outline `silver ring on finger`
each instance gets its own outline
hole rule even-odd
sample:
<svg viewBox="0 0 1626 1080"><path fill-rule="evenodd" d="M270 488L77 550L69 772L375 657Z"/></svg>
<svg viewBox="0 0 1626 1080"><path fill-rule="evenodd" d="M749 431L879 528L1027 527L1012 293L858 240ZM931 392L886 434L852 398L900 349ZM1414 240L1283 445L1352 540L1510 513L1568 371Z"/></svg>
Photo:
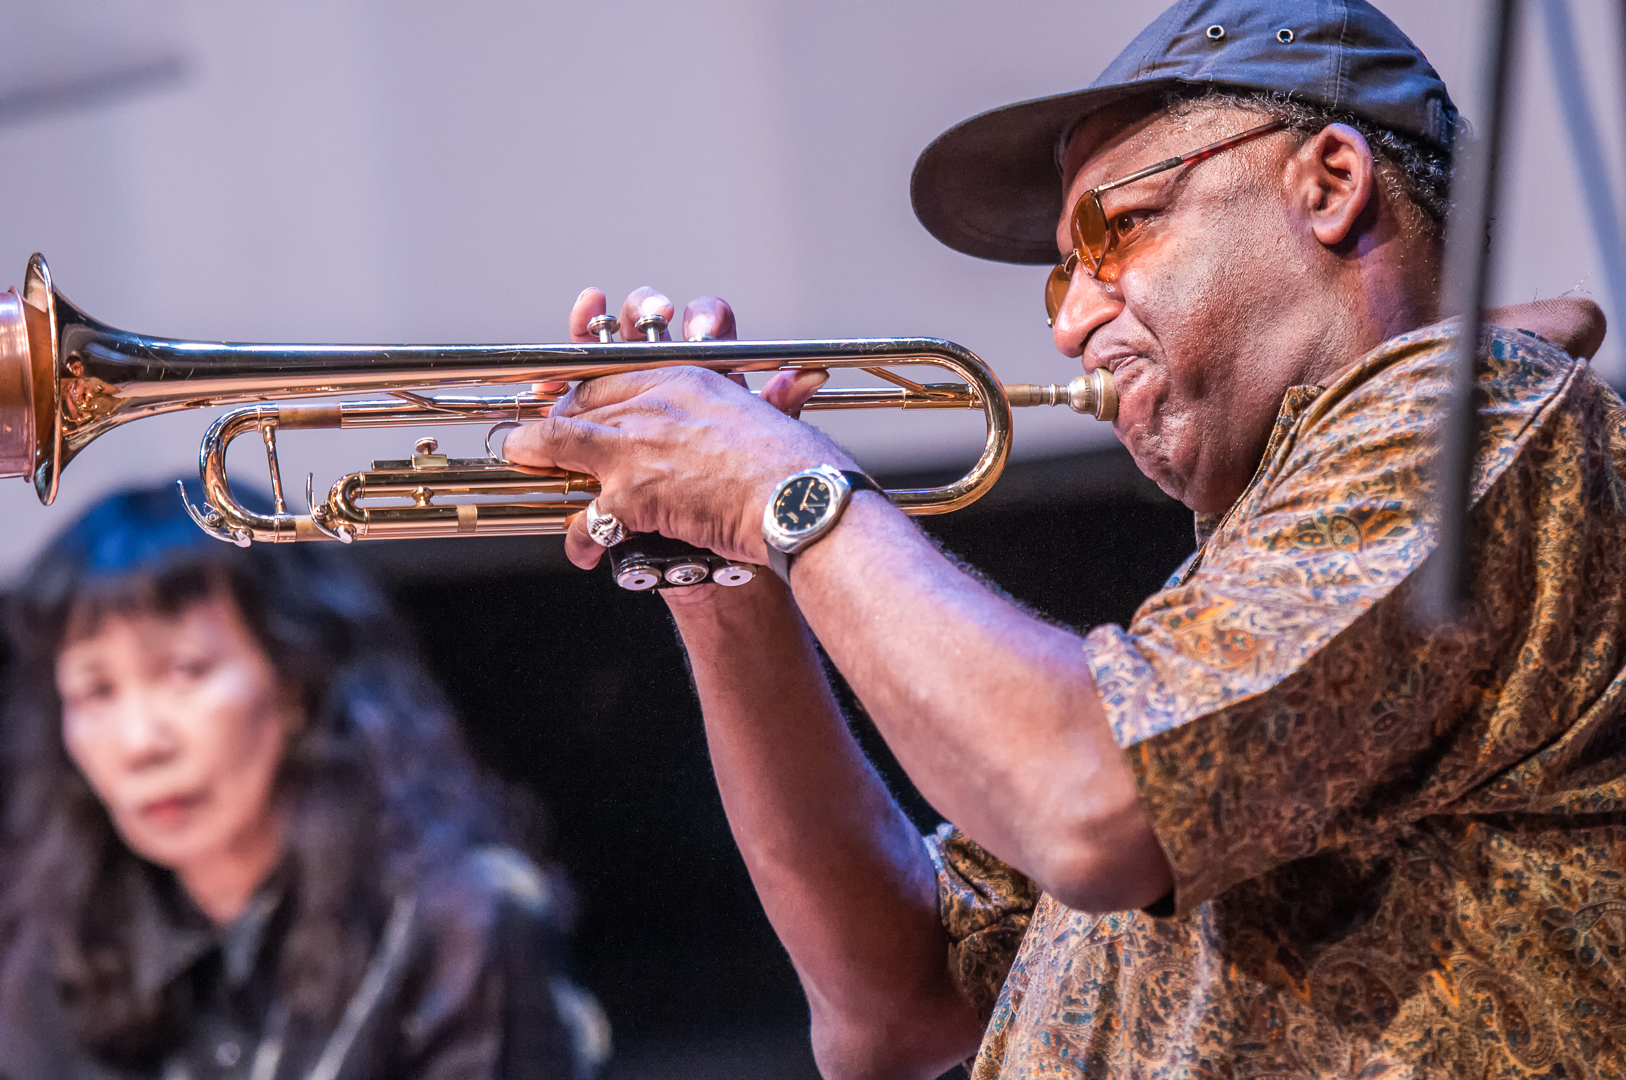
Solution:
<svg viewBox="0 0 1626 1080"><path fill-rule="evenodd" d="M629 534L625 525L612 514L600 511L596 497L586 506L585 517L587 531L591 539L602 547L609 548L621 543Z"/></svg>

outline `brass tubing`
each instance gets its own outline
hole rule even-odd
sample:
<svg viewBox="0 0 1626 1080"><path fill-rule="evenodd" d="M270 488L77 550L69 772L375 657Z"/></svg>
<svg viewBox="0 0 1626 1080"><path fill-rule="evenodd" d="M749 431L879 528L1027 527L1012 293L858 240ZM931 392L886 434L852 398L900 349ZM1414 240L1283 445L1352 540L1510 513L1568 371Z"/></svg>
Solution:
<svg viewBox="0 0 1626 1080"><path fill-rule="evenodd" d="M288 513L281 509L271 515L260 514L243 505L232 495L226 469L226 450L234 439L248 432L276 427L280 419L278 406L255 406L234 411L216 419L206 433L200 452L200 479L203 487L204 507L198 508L187 502L188 511L199 526L217 538L245 546L252 542L288 542L319 538L313 531L308 517ZM274 454L274 442L267 441L267 454Z"/></svg>
<svg viewBox="0 0 1626 1080"><path fill-rule="evenodd" d="M410 462L376 461L373 469L364 474L363 488L357 494L358 498L410 497L416 489L427 486L466 495L501 495L521 492L562 496L569 494L595 494L599 491L596 479L585 474L554 470L505 469L500 472L482 459L453 459L449 467L442 469L412 469Z"/></svg>
<svg viewBox="0 0 1626 1080"><path fill-rule="evenodd" d="M501 504L467 504L427 507L391 507L373 508L368 511L365 532L359 539L402 539L448 537L466 535L558 535L566 531L570 517L581 510L585 504L505 503ZM465 527L461 522L473 510L473 524Z"/></svg>
<svg viewBox="0 0 1626 1080"><path fill-rule="evenodd" d="M466 496L487 493L480 487L545 494L551 480L500 463L477 481L455 482L433 469L411 469L412 475L375 479L372 473L351 474L335 484L326 500L309 515L254 513L231 497L224 463L229 442L248 431L278 428L357 427L529 420L545 415L554 399L533 395L502 398L456 398L402 395L393 400L340 403L336 406L252 406L225 414L211 425L199 453L207 510L193 508L194 517L212 534L233 542L284 542L320 537L344 539L482 534L493 532L556 531L577 507L566 503L545 512L534 504L510 514L495 509L496 504L478 504L472 529L469 511L432 503L437 494ZM874 367L878 362L930 364L965 378L965 384L910 384L918 389L828 390L816 407L979 408L984 414L987 434L976 465L957 481L943 486L889 490L886 494L907 513L919 515L947 513L978 499L994 484L1009 455L1011 425L1009 406L997 379L975 355L952 343L927 339L900 339L896 341L760 343L724 342L570 346L616 353L604 368L627 371L626 356L680 348L714 371L751 370L786 367ZM420 498L423 505L408 507L362 507L359 501L374 498ZM590 478L581 478L573 490L590 493Z"/></svg>
<svg viewBox="0 0 1626 1080"><path fill-rule="evenodd" d="M891 408L907 410L914 409L980 409L980 403L970 388L962 384L929 384L928 389L936 392L928 394L894 388L845 388L823 389L815 393L803 407L803 411Z"/></svg>
<svg viewBox="0 0 1626 1080"><path fill-rule="evenodd" d="M408 398L311 406L250 406L217 419L204 439L199 463L209 509L193 513L203 527L225 540L282 542L312 539L366 539L560 532L585 501L565 497L597 493L597 481L585 475L517 467L488 459L409 459L375 462L371 470L342 477L309 516L286 513L279 498L275 515L254 514L231 497L224 462L230 441L253 429L265 436L275 475L273 432L278 428L338 428L526 420L543 417L556 398L535 395L487 398L412 396ZM1025 405L1069 405L1076 410L1115 414L1116 398L1107 372L1091 372L1064 386L1014 386L1007 391L976 365L961 362L953 369L968 376L967 384L916 384L919 389L889 388L820 390L809 403L824 408L981 408L987 420L987 439L977 465L958 481L938 488L892 489L886 494L908 514L925 515L950 512L980 497L997 477L1009 452L1010 399ZM435 504L436 497L550 495L558 502ZM361 505L376 499L413 499L414 506Z"/></svg>
<svg viewBox="0 0 1626 1080"><path fill-rule="evenodd" d="M429 426L474 423L524 422L543 419L556 398L549 397L463 397L415 395L420 401L403 398L379 401L343 402L338 405L338 423L322 425L350 429L397 426Z"/></svg>

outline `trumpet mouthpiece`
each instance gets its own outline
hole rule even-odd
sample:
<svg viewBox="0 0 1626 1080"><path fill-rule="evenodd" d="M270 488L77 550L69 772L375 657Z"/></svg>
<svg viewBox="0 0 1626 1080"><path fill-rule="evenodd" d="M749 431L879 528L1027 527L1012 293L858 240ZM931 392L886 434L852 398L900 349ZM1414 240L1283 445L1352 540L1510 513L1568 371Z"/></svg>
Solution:
<svg viewBox="0 0 1626 1080"><path fill-rule="evenodd" d="M1090 415L1102 421L1110 422L1115 419L1118 409L1118 400L1111 373L1102 367L1074 378L1066 385L1052 384L1012 384L1005 387L1008 401L1012 407L1025 407L1047 405L1066 405L1075 412Z"/></svg>

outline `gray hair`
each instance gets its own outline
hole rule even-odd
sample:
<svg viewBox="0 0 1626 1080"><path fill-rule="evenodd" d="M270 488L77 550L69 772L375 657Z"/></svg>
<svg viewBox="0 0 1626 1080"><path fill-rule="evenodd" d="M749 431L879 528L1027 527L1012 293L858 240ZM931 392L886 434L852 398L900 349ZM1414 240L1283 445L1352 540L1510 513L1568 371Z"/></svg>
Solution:
<svg viewBox="0 0 1626 1080"><path fill-rule="evenodd" d="M1409 202L1418 211L1416 225L1430 241L1441 241L1450 208L1451 152L1415 136L1398 133L1352 113L1297 99L1286 93L1213 87L1194 93L1172 95L1166 105L1171 116L1188 117L1227 107L1240 108L1283 122L1286 129L1305 141L1332 123L1343 123L1362 133L1374 157L1380 181L1390 199Z"/></svg>

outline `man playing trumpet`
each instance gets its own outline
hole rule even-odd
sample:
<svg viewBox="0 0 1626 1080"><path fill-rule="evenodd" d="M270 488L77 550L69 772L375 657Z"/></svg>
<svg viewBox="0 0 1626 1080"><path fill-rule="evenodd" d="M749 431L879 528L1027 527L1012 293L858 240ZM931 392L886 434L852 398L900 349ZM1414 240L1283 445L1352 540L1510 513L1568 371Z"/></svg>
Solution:
<svg viewBox="0 0 1626 1080"><path fill-rule="evenodd" d="M819 376L778 375L758 399L714 373L674 368L592 380L506 445L511 460L590 472L602 480L598 509L633 531L655 531L780 571L739 589L699 588L667 596L690 656L724 804L755 884L809 994L816 1054L827 1076L931 1076L974 1054L973 1076L1598 1076L1626 1074L1626 765L1621 701L1626 688L1626 411L1584 362L1603 334L1597 310L1580 302L1500 311L1482 339L1471 611L1444 626L1409 619L1408 598L1437 537L1432 480L1455 326L1437 308L1454 107L1433 68L1395 26L1362 0L1322 5L1182 2L1154 22L1090 88L967 120L927 148L914 177L915 209L935 236L971 254L1017 262L1056 262L1045 290L1059 352L1113 374L1121 405L1113 427L1144 472L1197 513L1198 550L1126 627L1101 626L1082 637L1032 616L958 568L866 482L840 447L791 416ZM843 674L924 796L952 822L921 842L849 735L815 652L815 638ZM710 298L685 311L685 334L731 335L733 314ZM566 549L584 567L603 555L578 519ZM570 315L579 341L605 298L589 289ZM625 332L642 313L670 304L642 291L621 310Z"/></svg>

